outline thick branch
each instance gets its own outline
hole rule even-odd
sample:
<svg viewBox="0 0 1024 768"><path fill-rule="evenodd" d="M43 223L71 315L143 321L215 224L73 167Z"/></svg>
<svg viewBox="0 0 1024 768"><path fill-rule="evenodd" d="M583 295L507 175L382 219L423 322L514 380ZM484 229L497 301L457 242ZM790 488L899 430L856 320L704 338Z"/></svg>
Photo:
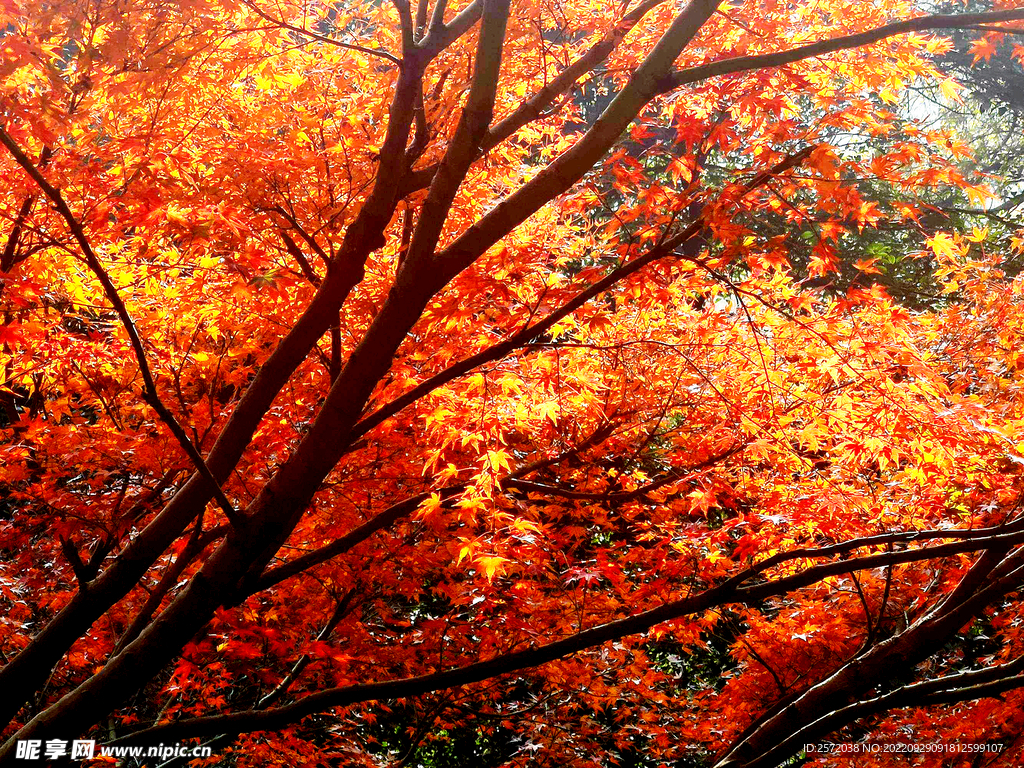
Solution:
<svg viewBox="0 0 1024 768"><path fill-rule="evenodd" d="M531 668L631 635L644 632L662 623L731 603L758 604L771 597L783 595L833 576L886 565L932 559L988 547L1001 548L1024 541L1024 534L1018 533L1009 536L994 536L985 541L960 542L900 552L890 552L813 566L791 576L744 588L745 573L697 595L672 602L639 614L601 625L547 645L509 653L459 668L420 676L330 689L309 695L292 704L267 711L253 711L198 718L148 728L125 737L118 741L147 743L224 733L234 734L257 730L274 730L298 721L302 717L336 707L377 700L403 698L474 683Z"/></svg>
<svg viewBox="0 0 1024 768"><path fill-rule="evenodd" d="M447 25L443 24L443 16L446 5L445 0L438 0L427 35L421 42L419 47L431 59L449 46L472 28L481 17L483 10L483 0L474 0L452 19Z"/></svg>
<svg viewBox="0 0 1024 768"><path fill-rule="evenodd" d="M389 418L436 389L462 376L481 365L501 359L515 350L528 344L547 331L557 323L626 278L658 260L676 255L680 248L685 255L698 251L704 244L703 236L704 224L701 212L684 231L663 240L632 261L616 269L587 288L541 320L523 329L504 341L467 358L436 374L362 419L353 429L353 440L364 435ZM813 145L791 155L760 174L744 186L743 194L747 194L773 178L802 163L814 149Z"/></svg>
<svg viewBox="0 0 1024 768"><path fill-rule="evenodd" d="M112 658L117 655L142 632L158 609L164 598L176 584L184 571L207 546L227 534L226 526L220 526L203 533L197 529L187 543L184 549L170 566L150 593L144 605L139 610L116 643L110 654Z"/></svg>
<svg viewBox="0 0 1024 768"><path fill-rule="evenodd" d="M433 252L456 194L479 150L480 143L491 122L497 89L510 0L485 0L483 16L474 67L473 77L465 106L448 149L432 182L402 264L402 270L414 269Z"/></svg>
<svg viewBox="0 0 1024 768"><path fill-rule="evenodd" d="M625 16L584 54L563 69L549 82L502 120L490 128L480 144L478 158L509 138L525 125L544 116L545 112L558 97L570 90L575 83L606 60L628 34L650 11L666 0L647 0ZM429 185L439 166L435 164L410 173L403 182L402 195L404 196Z"/></svg>
<svg viewBox="0 0 1024 768"><path fill-rule="evenodd" d="M1024 658L980 670L970 671L903 686L886 694L838 708L793 733L760 758L748 763L720 762L717 768L764 768L783 764L785 760L799 752L803 744L814 741L814 734L831 733L850 722L895 709L946 704L998 695L1014 688L1024 687Z"/></svg>
<svg viewBox="0 0 1024 768"><path fill-rule="evenodd" d="M893 23L875 29L809 44L786 51L732 58L675 72L661 83L663 92L706 79L744 71L777 67L841 50L869 45L890 37L909 33L935 29L952 29L968 27L978 24L1024 19L1024 8L976 14L930 15Z"/></svg>
<svg viewBox="0 0 1024 768"><path fill-rule="evenodd" d="M258 372L225 425L208 456L207 463L216 476L226 479L237 463L275 397L331 324L337 324L338 311L353 287L361 281L366 257L384 243L383 233L391 219L397 200L394 181L404 169L404 150L412 120L414 97L423 66L409 61L401 71L389 112L389 121L374 187L355 220L348 228L333 266L305 311ZM158 514L132 540L104 572L91 582L88 592L78 592L24 649L0 671L0 687L12 693L0 700L0 722L12 717L22 702L43 684L55 663L98 617L131 589L171 543L201 511L211 496L206 480L198 474L188 481ZM11 741L4 745L3 750L13 749ZM82 711L91 710L86 701Z"/></svg>
<svg viewBox="0 0 1024 768"><path fill-rule="evenodd" d="M526 220L550 200L568 190L586 174L593 166L619 139L622 132L660 91L660 84L670 73L673 62L720 5L721 0L691 0L661 37L629 80L583 137L572 147L549 164L529 182L498 204L435 257L437 265L433 278L436 291L471 264L491 246Z"/></svg>

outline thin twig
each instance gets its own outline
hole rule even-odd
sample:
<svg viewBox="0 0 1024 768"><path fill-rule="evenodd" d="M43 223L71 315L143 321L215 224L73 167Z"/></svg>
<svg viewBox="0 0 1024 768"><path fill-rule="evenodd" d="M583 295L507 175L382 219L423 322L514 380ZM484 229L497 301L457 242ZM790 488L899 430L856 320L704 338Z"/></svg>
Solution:
<svg viewBox="0 0 1024 768"><path fill-rule="evenodd" d="M386 51L346 42L322 35L304 28L273 17L263 11L251 0L242 0L246 6L262 18L272 24L289 30L338 47L386 59L395 65L401 66L401 59Z"/></svg>
<svg viewBox="0 0 1024 768"><path fill-rule="evenodd" d="M245 517L237 512L227 498L202 456L192 442L181 425L159 397L154 378L146 357L143 342L127 308L109 275L103 267L89 242L82 226L69 207L60 191L50 184L35 165L22 150L4 128L0 127L0 141L52 202L81 248L87 264L100 283L108 300L112 305L129 337L144 384L142 399L152 407L168 427L202 476L207 480L220 507L231 524L237 528L242 526Z"/></svg>

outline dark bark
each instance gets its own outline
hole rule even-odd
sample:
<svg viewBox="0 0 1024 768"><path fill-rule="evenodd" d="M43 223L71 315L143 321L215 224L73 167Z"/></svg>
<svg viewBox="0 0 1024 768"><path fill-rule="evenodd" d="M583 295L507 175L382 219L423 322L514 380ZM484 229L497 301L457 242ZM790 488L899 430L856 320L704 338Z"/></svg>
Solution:
<svg viewBox="0 0 1024 768"><path fill-rule="evenodd" d="M759 566L702 593L584 631L554 643L505 654L460 668L416 677L331 689L311 694L294 703L271 710L243 712L181 721L142 730L120 741L147 743L226 733L230 734L279 728L313 713L359 702L408 697L464 685L531 668L647 630L664 622L732 604L756 605L773 596L784 595L832 576L891 564L927 560L946 554L992 548L980 560L974 571L976 575L1005 552L1006 547L1024 541L1024 532L990 537L983 541L957 542L914 550L876 554L812 566L794 575L747 586L742 585L769 568ZM927 617L875 652L872 658L863 657L843 668L841 678L849 684L869 684L888 668L884 665L902 659L909 661L945 639L951 626L954 632L971 610L976 610L980 604L976 602L957 611L941 613L941 620ZM794 713L798 707L804 716L815 719L816 710L810 712L796 700L775 717L788 717L791 728L798 730L808 720L800 721ZM722 763L731 767L746 763ZM813 557L809 549L802 555Z"/></svg>
<svg viewBox="0 0 1024 768"><path fill-rule="evenodd" d="M346 236L334 268L330 270L305 312L254 377L205 460L217 482L224 482L241 457L263 417L277 395L319 339L337 319L337 312L351 290L362 279L364 259L382 242L384 230L398 201L391 181L378 182ZM126 595L172 542L204 508L212 496L208 483L199 475L193 476L164 508L86 589L79 592L0 673L0 687L9 692L0 703L0 721L8 722L40 686L44 684L52 668L77 639L116 602ZM392 153L405 143L411 121L416 75L411 68L403 72L394 96L385 148ZM397 162L382 163L382 174L401 172Z"/></svg>

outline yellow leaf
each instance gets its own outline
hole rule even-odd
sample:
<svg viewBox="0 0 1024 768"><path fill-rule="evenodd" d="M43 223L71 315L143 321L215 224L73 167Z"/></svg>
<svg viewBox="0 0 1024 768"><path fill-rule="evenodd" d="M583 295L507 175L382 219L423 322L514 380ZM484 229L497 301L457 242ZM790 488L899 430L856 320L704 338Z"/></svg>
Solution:
<svg viewBox="0 0 1024 768"><path fill-rule="evenodd" d="M170 204L166 210L166 217L168 222L185 227L189 226L189 220L185 214L187 213L175 204Z"/></svg>
<svg viewBox="0 0 1024 768"><path fill-rule="evenodd" d="M926 239L925 244L938 256L945 256L954 258L962 253L962 249L949 233L939 232L933 237Z"/></svg>
<svg viewBox="0 0 1024 768"><path fill-rule="evenodd" d="M551 421L552 424L557 424L557 417L559 409L558 404L554 402L544 402L539 407L541 418L546 418Z"/></svg>
<svg viewBox="0 0 1024 768"><path fill-rule="evenodd" d="M479 544L475 541L469 541L460 548L456 563L457 564L461 563L466 557L472 557L473 552L478 548Z"/></svg>
<svg viewBox="0 0 1024 768"><path fill-rule="evenodd" d="M440 495L436 492L431 494L428 498L421 503L417 512L418 517L423 518L433 515L440 509L442 502Z"/></svg>
<svg viewBox="0 0 1024 768"><path fill-rule="evenodd" d="M962 104L963 101L959 94L959 90L963 87L950 78L946 78L940 82L940 91L946 98L958 104Z"/></svg>
<svg viewBox="0 0 1024 768"><path fill-rule="evenodd" d="M489 464L494 472L510 469L510 464L508 458L508 454L502 450L495 451L488 451L487 455Z"/></svg>
<svg viewBox="0 0 1024 768"><path fill-rule="evenodd" d="M493 581L494 575L504 575L504 569L505 559L497 556L487 556L478 558L477 563L480 570L489 581Z"/></svg>
<svg viewBox="0 0 1024 768"><path fill-rule="evenodd" d="M970 202L974 205L982 208L987 202L993 198L992 193L984 187L976 185L965 185L964 188Z"/></svg>

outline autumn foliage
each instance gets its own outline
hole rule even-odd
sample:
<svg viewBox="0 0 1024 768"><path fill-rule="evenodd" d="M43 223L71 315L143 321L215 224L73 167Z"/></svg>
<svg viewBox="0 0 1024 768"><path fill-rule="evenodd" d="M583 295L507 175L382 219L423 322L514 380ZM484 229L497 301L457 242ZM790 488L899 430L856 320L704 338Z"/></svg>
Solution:
<svg viewBox="0 0 1024 768"><path fill-rule="evenodd" d="M0 427L0 707L7 725L0 763L14 762L17 740L90 738L131 745L199 739L237 766L412 764L468 738L481 764L776 767L817 741L997 745L978 766L1024 762L1023 487L1024 282L1002 267L1024 242L1011 226L959 228L934 216L936 194L984 210L995 180L963 171L971 147L898 107L912 83L955 101L961 86L936 66L954 29L970 31L975 59L1001 55L1024 63L1018 0L934 15L910 0L736 0L298 2L293 0L3 0L0 4ZM858 244L870 231L899 231L900 257L930 274L914 306L894 300L884 281L895 267ZM856 765L953 765L949 754L862 753Z"/></svg>

